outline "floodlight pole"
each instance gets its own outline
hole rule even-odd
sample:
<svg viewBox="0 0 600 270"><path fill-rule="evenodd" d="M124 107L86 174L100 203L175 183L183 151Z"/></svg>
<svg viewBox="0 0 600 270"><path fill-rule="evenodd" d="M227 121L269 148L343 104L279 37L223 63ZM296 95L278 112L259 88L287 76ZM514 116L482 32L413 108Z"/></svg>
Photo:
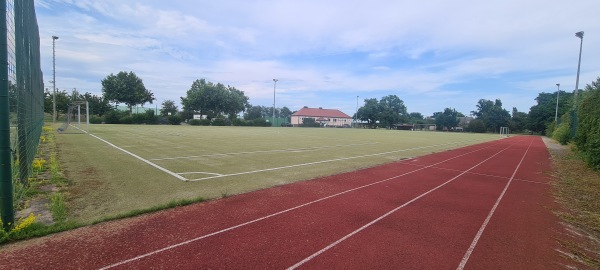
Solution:
<svg viewBox="0 0 600 270"><path fill-rule="evenodd" d="M577 98L579 87L578 88L579 82L580 69L582 50L582 45L583 41L584 31L581 31L576 33L575 34L576 37L580 38L580 47L578 64L576 80L576 84L574 92L574 97L573 112L572 117L571 132L571 136L575 138L577 126Z"/></svg>
<svg viewBox="0 0 600 270"><path fill-rule="evenodd" d="M273 79L274 84L273 107L272 125L274 128L275 126L275 98L276 88L276 84L278 80L279 79Z"/></svg>
<svg viewBox="0 0 600 270"><path fill-rule="evenodd" d="M357 94L356 101L356 107L355 116L354 125L355 129L357 125L357 122L356 124L358 117L357 118L358 105L358 101L359 97Z"/></svg>
<svg viewBox="0 0 600 270"><path fill-rule="evenodd" d="M53 123L55 123L57 119L56 104L56 85L55 58L55 41L59 39L59 37L57 36L52 36L53 54Z"/></svg>
<svg viewBox="0 0 600 270"><path fill-rule="evenodd" d="M559 97L560 89L560 85L558 82L556 85L558 90L557 91L556 107L555 112L555 121L557 125L558 123L557 117L558 109Z"/></svg>

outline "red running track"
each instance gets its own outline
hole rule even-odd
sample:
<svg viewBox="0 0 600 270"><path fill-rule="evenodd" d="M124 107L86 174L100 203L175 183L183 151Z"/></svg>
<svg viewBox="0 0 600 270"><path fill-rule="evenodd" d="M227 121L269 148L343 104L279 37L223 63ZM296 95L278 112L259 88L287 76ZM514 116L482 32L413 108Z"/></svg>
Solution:
<svg viewBox="0 0 600 270"><path fill-rule="evenodd" d="M209 269L378 269L384 268L418 269L563 269L565 263L558 253L556 239L561 228L551 211L554 206L550 191L550 156L540 137L518 136L407 160L377 167L273 188L129 219L96 225L3 247L0 253L0 269L146 269L150 268Z"/></svg>

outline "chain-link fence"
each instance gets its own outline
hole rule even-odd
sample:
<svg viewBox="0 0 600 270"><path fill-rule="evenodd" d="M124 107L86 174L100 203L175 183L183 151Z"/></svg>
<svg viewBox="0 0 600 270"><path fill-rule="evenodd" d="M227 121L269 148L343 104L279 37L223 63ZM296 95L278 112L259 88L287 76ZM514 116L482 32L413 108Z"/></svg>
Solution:
<svg viewBox="0 0 600 270"><path fill-rule="evenodd" d="M25 185L31 170L31 165L36 154L44 121L44 103L43 80L40 64L40 46L39 32L33 0L0 0L1 15L0 22L0 61L8 64L0 65L0 185L0 206L1 216L5 229L14 223L13 194L13 181L19 181Z"/></svg>

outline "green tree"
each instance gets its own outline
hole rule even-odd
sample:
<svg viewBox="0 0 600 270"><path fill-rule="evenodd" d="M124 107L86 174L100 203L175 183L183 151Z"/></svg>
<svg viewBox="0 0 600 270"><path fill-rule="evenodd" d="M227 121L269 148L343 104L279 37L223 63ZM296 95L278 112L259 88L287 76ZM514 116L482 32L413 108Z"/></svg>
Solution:
<svg viewBox="0 0 600 270"><path fill-rule="evenodd" d="M469 130L467 131L478 133L485 133L486 131L486 127L484 122L480 119L473 119L468 125L467 129Z"/></svg>
<svg viewBox="0 0 600 270"><path fill-rule="evenodd" d="M208 82L204 79L200 79L193 82L185 97L181 97L182 104L185 111L190 111L206 115L210 119L214 118L222 114L227 114L230 118L234 118L238 113L243 111L249 106L248 101L248 97L244 95L244 92L229 86L225 87L224 84Z"/></svg>
<svg viewBox="0 0 600 270"><path fill-rule="evenodd" d="M149 101L150 105L155 99L153 93L149 90L146 89L141 79L132 71L128 72L121 71L116 75L111 74L101 81L103 94L105 98L111 102L120 103L125 103L128 107L131 114L132 110L132 107L138 105L142 105Z"/></svg>
<svg viewBox="0 0 600 270"><path fill-rule="evenodd" d="M162 107L160 111L160 114L165 117L172 115L176 115L178 111L178 108L173 100L165 100L161 105Z"/></svg>
<svg viewBox="0 0 600 270"><path fill-rule="evenodd" d="M81 95L79 99L86 100L88 103L89 108L90 112L89 111L90 115L95 115L102 116L108 112L108 111L113 110L113 108L108 100L102 96L100 96L94 95L88 92L84 93L86 94Z"/></svg>
<svg viewBox="0 0 600 270"><path fill-rule="evenodd" d="M509 125L510 130L514 132L521 132L527 129L528 125L528 114L523 112L519 112L516 107L513 107L511 119Z"/></svg>
<svg viewBox="0 0 600 270"><path fill-rule="evenodd" d="M379 117L381 125L392 129L392 125L408 120L408 115L406 107L403 102L398 96L394 95L389 95L380 99L378 107L380 111L379 113Z"/></svg>
<svg viewBox="0 0 600 270"><path fill-rule="evenodd" d="M412 112L408 114L409 120L410 123L419 124L425 124L426 122L424 117L421 113L417 112Z"/></svg>
<svg viewBox="0 0 600 270"><path fill-rule="evenodd" d="M502 108L502 103L500 99L496 99L495 102L490 100L480 99L476 105L477 109L476 111L472 111L472 115L476 116L477 118L482 120L485 124L488 131L497 132L501 126L508 126L510 119L510 113L506 110Z"/></svg>
<svg viewBox="0 0 600 270"><path fill-rule="evenodd" d="M445 108L443 112L437 112L433 114L434 119L435 117L436 125L438 129L449 130L457 126L459 122L459 121L458 117L462 117L462 114L451 108Z"/></svg>
<svg viewBox="0 0 600 270"><path fill-rule="evenodd" d="M69 104L72 102L71 97L66 90L56 90L56 104L57 118L61 114L66 114L68 111ZM51 92L47 90L45 91L44 106L44 112L51 114L53 113L53 93L49 93Z"/></svg>
<svg viewBox="0 0 600 270"><path fill-rule="evenodd" d="M366 121L370 126L371 128L375 128L376 126L377 121L379 121L380 112L379 103L376 98L372 98L368 99L364 99L364 105L358 109L357 116L358 119L362 121Z"/></svg>
<svg viewBox="0 0 600 270"><path fill-rule="evenodd" d="M538 133L544 134L548 126L553 122L556 110L556 106L557 92L549 93L541 92L535 99L537 104L531 107L528 115L529 129ZM570 92L560 91L558 106L558 116L559 118L566 113L572 108L573 93ZM550 133L545 135L551 135Z"/></svg>
<svg viewBox="0 0 600 270"><path fill-rule="evenodd" d="M280 117L283 118L287 119L289 121L291 116L293 113L288 107L284 106L280 111Z"/></svg>

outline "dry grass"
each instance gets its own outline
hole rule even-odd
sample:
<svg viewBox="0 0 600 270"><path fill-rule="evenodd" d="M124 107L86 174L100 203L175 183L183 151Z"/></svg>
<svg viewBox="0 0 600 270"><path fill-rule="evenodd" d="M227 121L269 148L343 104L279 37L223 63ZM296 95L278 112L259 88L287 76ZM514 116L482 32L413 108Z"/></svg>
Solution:
<svg viewBox="0 0 600 270"><path fill-rule="evenodd" d="M569 147L563 146L548 146L553 158L556 178L555 192L557 200L561 205L563 210L558 213L559 217L563 220L570 234L566 239L561 239L562 248L568 252L567 256L577 262L596 269L600 269L600 172L592 170L586 166L585 162L574 153Z"/></svg>

